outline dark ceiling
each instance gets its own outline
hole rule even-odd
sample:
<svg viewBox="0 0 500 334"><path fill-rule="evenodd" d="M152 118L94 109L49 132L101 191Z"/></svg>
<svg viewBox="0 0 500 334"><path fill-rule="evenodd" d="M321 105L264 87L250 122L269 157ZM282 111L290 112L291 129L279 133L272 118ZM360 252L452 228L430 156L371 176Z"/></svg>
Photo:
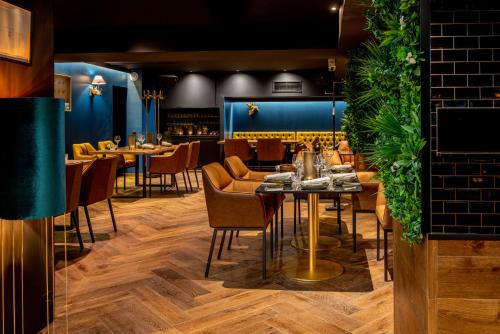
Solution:
<svg viewBox="0 0 500 334"><path fill-rule="evenodd" d="M326 68L327 58L346 54L339 51L339 11L333 12L329 9L343 0L187 0L169 1L159 0L125 1L114 0L102 1L77 1L55 0L55 44L57 61L84 61L109 64L130 69L141 68L184 71L223 70L269 70ZM346 8L351 4L347 0ZM219 52L227 50L235 52ZM285 53L281 50L291 50Z"/></svg>

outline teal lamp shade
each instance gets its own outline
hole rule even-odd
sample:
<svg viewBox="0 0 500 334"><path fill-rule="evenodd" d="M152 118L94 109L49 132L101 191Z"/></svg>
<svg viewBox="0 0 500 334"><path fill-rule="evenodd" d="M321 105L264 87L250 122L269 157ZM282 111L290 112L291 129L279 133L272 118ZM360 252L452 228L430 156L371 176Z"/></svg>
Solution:
<svg viewBox="0 0 500 334"><path fill-rule="evenodd" d="M46 98L9 98L0 100L0 125L2 162L0 166L0 174L3 180L0 189L0 218L8 220L27 220L38 219L60 215L65 212L65 156L64 101L60 99Z"/></svg>

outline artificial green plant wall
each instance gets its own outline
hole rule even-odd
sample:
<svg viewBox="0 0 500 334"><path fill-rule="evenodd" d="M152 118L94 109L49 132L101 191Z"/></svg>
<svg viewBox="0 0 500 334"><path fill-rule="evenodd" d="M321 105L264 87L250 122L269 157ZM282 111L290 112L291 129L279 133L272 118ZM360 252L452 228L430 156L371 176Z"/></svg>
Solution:
<svg viewBox="0 0 500 334"><path fill-rule="evenodd" d="M347 81L353 78L360 81L360 86L366 88L347 101L356 105L347 110L346 118L355 121L353 110L364 110L366 114L361 121L364 125L345 129L353 132L348 139L355 138L357 148L366 149L370 159L380 170L380 177L385 186L385 194L393 216L403 227L403 238L410 243L422 241L421 220L421 152L426 142L421 137L420 108L420 64L422 60L419 45L420 34L419 19L419 0L373 0L367 13L368 29L373 33L374 39L365 45L366 55L356 62L360 65L348 69L358 72L348 74Z"/></svg>

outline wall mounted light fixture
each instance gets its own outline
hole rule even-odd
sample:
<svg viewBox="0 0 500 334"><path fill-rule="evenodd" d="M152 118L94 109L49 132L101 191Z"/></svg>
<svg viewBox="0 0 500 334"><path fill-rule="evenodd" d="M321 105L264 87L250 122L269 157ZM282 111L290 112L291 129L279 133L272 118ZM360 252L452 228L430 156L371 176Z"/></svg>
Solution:
<svg viewBox="0 0 500 334"><path fill-rule="evenodd" d="M93 80L89 89L89 93L91 97L94 96L101 96L102 94L102 88L99 86L107 84L106 83L106 82L102 76L103 75L95 75L94 79Z"/></svg>

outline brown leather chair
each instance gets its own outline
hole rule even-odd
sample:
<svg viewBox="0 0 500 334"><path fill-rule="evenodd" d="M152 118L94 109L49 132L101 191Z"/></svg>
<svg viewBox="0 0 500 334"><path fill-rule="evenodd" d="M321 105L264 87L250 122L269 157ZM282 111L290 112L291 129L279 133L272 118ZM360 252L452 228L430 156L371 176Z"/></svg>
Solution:
<svg viewBox="0 0 500 334"><path fill-rule="evenodd" d="M214 229L205 273L205 277L208 277L214 247L218 231L224 231L219 249L218 258L220 258L222 250L224 246L224 242L227 231L252 230L262 231L262 246L263 256L262 273L264 280L266 277L266 235L267 227L271 224L271 249L273 249L272 243L273 237L273 216L277 208L274 196L263 196L255 193L256 188L260 185L260 182L242 181L234 180L222 166L218 163L212 163L202 168L202 176L205 195L210 227Z"/></svg>
<svg viewBox="0 0 500 334"><path fill-rule="evenodd" d="M95 239L88 210L88 206L102 201L107 200L113 226L115 232L117 232L116 224L112 206L111 199L113 192L114 181L116 176L116 171L119 159L115 157L98 158L87 168L82 177L82 184L79 199L79 206L83 206L87 221L92 242L94 243Z"/></svg>
<svg viewBox="0 0 500 334"><path fill-rule="evenodd" d="M264 162L280 162L284 160L285 156L285 147L282 143L280 138L269 138L267 139L257 139L257 159L259 163Z"/></svg>
<svg viewBox="0 0 500 334"><path fill-rule="evenodd" d="M353 152L352 151L347 140L343 140L339 142L338 151L351 152ZM343 164L344 163L349 163L353 165L355 164L355 159L354 155L350 154L344 154L341 156Z"/></svg>
<svg viewBox="0 0 500 334"><path fill-rule="evenodd" d="M186 192L188 188L184 172L186 168L188 160L189 143L183 143L178 145L172 153L163 155L152 156L150 160L149 174L149 191L151 197L152 189L152 174L159 174L162 181L163 176L169 175L171 176L172 186L175 184L177 195L180 195L176 174L182 173Z"/></svg>
<svg viewBox="0 0 500 334"><path fill-rule="evenodd" d="M80 144L73 144L73 159L76 160L90 160L94 159L98 156L96 155L91 153L96 152L96 149L89 143L82 143Z"/></svg>
<svg viewBox="0 0 500 334"><path fill-rule="evenodd" d="M357 252L357 245L356 240L357 236L356 232L357 224L357 213L375 213L379 187L380 182L374 179L376 173L370 172L358 172L357 175L363 189L360 193L356 193L352 194L352 220L353 228L352 232L353 242L353 252Z"/></svg>
<svg viewBox="0 0 500 334"><path fill-rule="evenodd" d="M270 172L259 172L250 170L237 156L233 156L225 159L224 164L225 168L229 173L235 180L244 181L263 182L266 175L273 174ZM280 208L281 216L281 236L283 239L284 233L283 203L285 198L284 195L275 195L277 203L277 207ZM278 234L277 230L278 226L276 220L276 236L275 234L276 242L276 248L278 245ZM278 216L276 213L276 219ZM240 234L237 232L237 236Z"/></svg>
<svg viewBox="0 0 500 334"><path fill-rule="evenodd" d="M198 163L199 156L201 143L200 141L194 141L189 143L188 155L186 171L191 191L192 191L191 179L190 176L189 172L191 169L194 173L196 181L197 187L199 190L199 183L197 175Z"/></svg>
<svg viewBox="0 0 500 334"><path fill-rule="evenodd" d="M70 229L75 227L78 240L81 250L85 249L83 243L79 226L79 217L78 210L79 198L81 190L83 167L83 163L70 163L66 164L66 209L65 213L68 214L69 213L71 218Z"/></svg>
<svg viewBox="0 0 500 334"><path fill-rule="evenodd" d="M123 189L126 189L126 175L125 170L128 168L135 167L136 165L136 156L131 154L124 154L120 155L116 155L119 157L118 170L123 170ZM101 150L106 150L110 145L112 146L116 145L110 140L105 140L107 141L99 141L98 144L98 149ZM118 176L117 174L116 185L116 191L118 191Z"/></svg>
<svg viewBox="0 0 500 334"><path fill-rule="evenodd" d="M253 150L249 144L247 139L226 139L224 142L224 152L226 158L232 156L238 156L242 161L247 162L253 158Z"/></svg>
<svg viewBox="0 0 500 334"><path fill-rule="evenodd" d="M392 220L391 212L387 204L384 191L384 184L380 182L377 197L375 212L377 219L377 260L380 260L380 228L384 229L383 230L384 236L384 280L388 282L388 233L391 233L393 231Z"/></svg>
<svg viewBox="0 0 500 334"><path fill-rule="evenodd" d="M231 175L234 179L244 181L263 181L265 176L273 173L270 172L259 172L250 170L243 162L238 156L232 156L225 159L224 164L226 169Z"/></svg>

